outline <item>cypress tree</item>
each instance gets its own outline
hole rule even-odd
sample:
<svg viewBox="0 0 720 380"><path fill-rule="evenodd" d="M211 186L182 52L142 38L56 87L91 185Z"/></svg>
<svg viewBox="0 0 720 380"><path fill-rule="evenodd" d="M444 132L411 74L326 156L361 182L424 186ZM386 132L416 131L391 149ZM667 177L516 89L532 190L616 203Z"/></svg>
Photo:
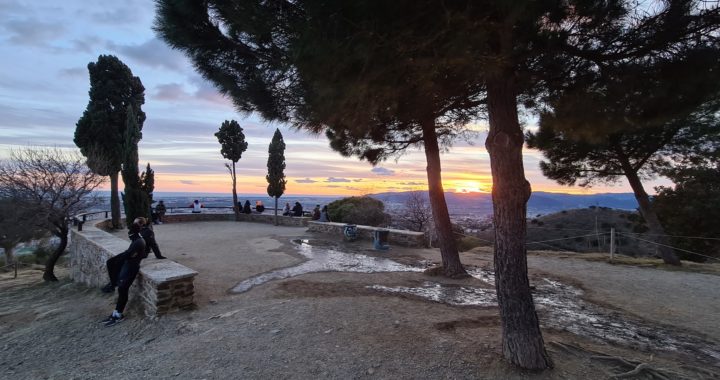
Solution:
<svg viewBox="0 0 720 380"><path fill-rule="evenodd" d="M286 186L286 182L284 171L286 167L284 153L286 146L284 142L283 137L279 129L276 129L268 149L268 159L267 163L268 173L266 177L268 184L267 191L268 195L274 198L275 202L275 225L278 225L278 199L284 194Z"/></svg>
<svg viewBox="0 0 720 380"><path fill-rule="evenodd" d="M242 129L235 119L230 121L225 120L221 125L219 129L215 134L221 146L221 153L223 157L231 161L231 165L226 163L225 165L228 170L232 180L233 207L235 212L235 218L239 221L240 210L238 206L236 184L236 163L242 157L242 153L247 150L248 144L245 140L245 136Z"/></svg>
<svg viewBox="0 0 720 380"><path fill-rule="evenodd" d="M144 94L144 88L139 78L133 75L130 69L116 57L111 55L99 55L97 62L89 62L88 67L90 79L89 101L85 111L77 123L74 138L75 143L87 159L88 166L97 174L110 177L111 191L111 208L112 224L114 228L120 228L120 200L118 196L118 174L124 161L123 150L128 107L133 106L138 130L141 131L145 118L145 114L140 107L145 103Z"/></svg>

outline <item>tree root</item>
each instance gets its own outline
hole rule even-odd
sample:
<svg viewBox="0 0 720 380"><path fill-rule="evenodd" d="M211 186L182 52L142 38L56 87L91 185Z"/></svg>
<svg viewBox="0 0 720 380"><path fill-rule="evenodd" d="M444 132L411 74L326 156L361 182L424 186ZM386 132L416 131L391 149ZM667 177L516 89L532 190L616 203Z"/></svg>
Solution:
<svg viewBox="0 0 720 380"><path fill-rule="evenodd" d="M614 379L621 379L638 378L654 380L689 380L701 378L706 379L720 379L720 374L698 367L687 365L680 366L681 372L677 372L663 368L655 368L649 363L645 363L628 359L623 357L608 355L598 352L586 349L577 345L554 341L549 341L549 345L553 347L555 352L571 355L578 357L589 357L590 359L603 361L609 364L612 368L612 372L621 372L608 374L609 378Z"/></svg>
<svg viewBox="0 0 720 380"><path fill-rule="evenodd" d="M593 355L590 359L602 360L619 363L620 367L615 367L615 369L625 370L625 372L610 375L610 378L615 379L633 378L642 374L646 378L653 380L688 380L693 379L686 374L680 373L659 368L653 368L650 364L646 363L636 362L627 360L621 357L604 355Z"/></svg>

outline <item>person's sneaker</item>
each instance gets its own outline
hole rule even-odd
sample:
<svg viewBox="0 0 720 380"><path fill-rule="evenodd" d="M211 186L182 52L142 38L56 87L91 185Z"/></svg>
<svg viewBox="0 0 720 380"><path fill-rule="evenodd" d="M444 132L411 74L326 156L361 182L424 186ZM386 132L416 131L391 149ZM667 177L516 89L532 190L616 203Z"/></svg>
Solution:
<svg viewBox="0 0 720 380"><path fill-rule="evenodd" d="M156 259L164 259L168 258L164 256L158 256L160 257L156 256Z"/></svg>
<svg viewBox="0 0 720 380"><path fill-rule="evenodd" d="M113 293L115 290L115 286L114 286L110 283L109 283L100 289L104 293Z"/></svg>
<svg viewBox="0 0 720 380"><path fill-rule="evenodd" d="M98 323L105 324L113 320L113 316L112 314L100 321Z"/></svg>
<svg viewBox="0 0 720 380"><path fill-rule="evenodd" d="M113 326L122 322L123 320L124 322L124 316L120 315L122 316L116 317L111 315L109 319L104 325L107 327Z"/></svg>

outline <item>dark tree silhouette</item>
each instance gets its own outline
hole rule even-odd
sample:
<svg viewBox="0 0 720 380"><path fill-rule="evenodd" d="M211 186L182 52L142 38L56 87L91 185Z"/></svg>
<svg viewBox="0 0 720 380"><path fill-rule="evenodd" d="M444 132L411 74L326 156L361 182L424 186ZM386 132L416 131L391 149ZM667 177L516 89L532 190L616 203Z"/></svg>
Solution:
<svg viewBox="0 0 720 380"><path fill-rule="evenodd" d="M248 144L245 140L242 127L234 120L229 121L225 120L222 124L219 130L215 134L221 146L221 153L223 157L231 161L233 164L225 164L231 176L232 182L233 206L234 207L236 220L239 220L239 215L240 211L237 202L236 179L236 162L240 160L243 152L247 150Z"/></svg>
<svg viewBox="0 0 720 380"><path fill-rule="evenodd" d="M127 118L126 114L129 106L133 107L140 132L146 117L141 107L144 103L144 88L139 78L133 75L130 69L115 56L107 55L100 55L97 62L92 62L88 64L90 79L89 103L76 125L74 141L84 156L88 158L87 163L93 171L101 175L110 177L111 189L111 211L113 228L120 228L120 200L118 194L118 174L124 161L123 148Z"/></svg>
<svg viewBox="0 0 720 380"><path fill-rule="evenodd" d="M274 198L275 202L275 225L278 225L278 199L284 194L287 182L285 178L284 170L286 166L284 153L286 146L284 142L283 137L279 129L276 129L268 149L268 159L267 163L268 173L266 177L268 184L267 191L268 195Z"/></svg>
<svg viewBox="0 0 720 380"><path fill-rule="evenodd" d="M675 183L674 187L657 187L657 195L653 197L652 205L656 210L660 220L666 228L666 232L671 235L672 245L682 249L678 254L684 259L701 262L713 262L717 263L720 259L720 242L717 238L720 234L720 226L717 222L720 216L720 166L712 167L705 166L689 169L680 169L666 175ZM690 252L700 253L699 255Z"/></svg>
<svg viewBox="0 0 720 380"><path fill-rule="evenodd" d="M133 221L138 217L150 218L150 197L143 187L138 167L138 143L141 138L141 134L139 130L132 106L128 106L127 115L127 122L125 130L124 142L122 147L124 158L121 169L122 178L125 186L122 196L126 218L126 226L129 228Z"/></svg>

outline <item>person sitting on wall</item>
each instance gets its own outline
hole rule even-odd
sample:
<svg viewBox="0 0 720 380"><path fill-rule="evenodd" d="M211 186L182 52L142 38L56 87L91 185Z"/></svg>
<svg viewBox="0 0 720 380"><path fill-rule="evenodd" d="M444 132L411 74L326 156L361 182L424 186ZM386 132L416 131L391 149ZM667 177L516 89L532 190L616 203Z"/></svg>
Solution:
<svg viewBox="0 0 720 380"><path fill-rule="evenodd" d="M262 201L257 199L255 208L258 213L260 213L264 212L265 208L265 207Z"/></svg>
<svg viewBox="0 0 720 380"><path fill-rule="evenodd" d="M201 210L202 206L199 201L199 200L196 199L191 205L192 209L192 213L201 213Z"/></svg>
<svg viewBox="0 0 720 380"><path fill-rule="evenodd" d="M330 222L327 205L326 205L322 207L318 221L321 222Z"/></svg>
<svg viewBox="0 0 720 380"><path fill-rule="evenodd" d="M242 213L247 214L251 214L252 212L249 200L246 200L242 209Z"/></svg>
<svg viewBox="0 0 720 380"><path fill-rule="evenodd" d="M163 222L164 217L167 210L163 200L160 200L158 205L155 207L155 211L157 216L157 220L158 224L162 224Z"/></svg>
<svg viewBox="0 0 720 380"><path fill-rule="evenodd" d="M295 204L292 210L292 216L301 217L303 216L303 208L301 204L299 202L295 202Z"/></svg>
<svg viewBox="0 0 720 380"><path fill-rule="evenodd" d="M317 206L313 209L312 216L312 220L319 220L321 215L320 205L315 205Z"/></svg>
<svg viewBox="0 0 720 380"><path fill-rule="evenodd" d="M289 202L287 202L283 210L282 216L291 216L292 214L291 208Z"/></svg>
<svg viewBox="0 0 720 380"><path fill-rule="evenodd" d="M110 277L110 283L103 288L103 292L113 292L115 287L118 286L118 296L115 309L111 315L101 321L106 327L112 326L124 320L123 312L128 300L129 289L136 277L140 269L140 263L146 256L146 245L144 240L140 234L141 226L133 222L128 232L131 242L127 250L121 253L107 261L108 272Z"/></svg>

